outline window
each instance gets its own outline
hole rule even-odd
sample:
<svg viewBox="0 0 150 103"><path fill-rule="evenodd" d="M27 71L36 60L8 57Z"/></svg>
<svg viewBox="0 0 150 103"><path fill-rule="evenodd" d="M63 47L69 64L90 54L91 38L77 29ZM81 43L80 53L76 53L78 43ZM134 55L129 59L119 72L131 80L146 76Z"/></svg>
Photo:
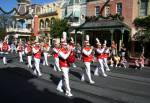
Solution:
<svg viewBox="0 0 150 103"><path fill-rule="evenodd" d="M100 6L96 6L95 9L95 16L99 16L100 12Z"/></svg>
<svg viewBox="0 0 150 103"><path fill-rule="evenodd" d="M73 3L78 4L79 2L79 0L75 0L75 2Z"/></svg>
<svg viewBox="0 0 150 103"><path fill-rule="evenodd" d="M106 6L105 9L105 15L106 17L110 15L110 6Z"/></svg>
<svg viewBox="0 0 150 103"><path fill-rule="evenodd" d="M123 15L122 14L122 3L117 3L117 14Z"/></svg>
<svg viewBox="0 0 150 103"><path fill-rule="evenodd" d="M148 0L141 0L140 9L140 16L147 16L148 3Z"/></svg>

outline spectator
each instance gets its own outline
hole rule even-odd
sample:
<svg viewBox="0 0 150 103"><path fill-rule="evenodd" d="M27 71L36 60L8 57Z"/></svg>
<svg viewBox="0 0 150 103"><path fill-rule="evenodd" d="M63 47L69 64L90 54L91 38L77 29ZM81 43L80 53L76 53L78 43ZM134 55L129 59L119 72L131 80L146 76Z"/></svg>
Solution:
<svg viewBox="0 0 150 103"><path fill-rule="evenodd" d="M126 68L127 66L127 61L124 56L122 56L119 64L121 66L119 67L123 67Z"/></svg>
<svg viewBox="0 0 150 103"><path fill-rule="evenodd" d="M136 69L140 68L139 69L141 70L144 66L144 60L145 58L143 53L142 53L139 59L135 60Z"/></svg>
<svg viewBox="0 0 150 103"><path fill-rule="evenodd" d="M76 56L78 60L81 60L81 47L79 43L77 43L76 50Z"/></svg>
<svg viewBox="0 0 150 103"><path fill-rule="evenodd" d="M121 54L121 57L125 57L126 53L126 49L124 45L124 43L122 43L121 48L121 52L120 50Z"/></svg>

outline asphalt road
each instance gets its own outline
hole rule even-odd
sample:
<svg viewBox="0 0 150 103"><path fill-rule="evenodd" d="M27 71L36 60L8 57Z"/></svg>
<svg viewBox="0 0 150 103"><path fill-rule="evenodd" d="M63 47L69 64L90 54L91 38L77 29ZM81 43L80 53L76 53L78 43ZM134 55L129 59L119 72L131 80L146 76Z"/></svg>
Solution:
<svg viewBox="0 0 150 103"><path fill-rule="evenodd" d="M64 93L60 93L56 90L56 86L61 76L61 73L53 70L52 65L48 67L49 66L41 66L42 71L43 75L42 77L37 77L32 74L33 70L27 68L27 65L24 63L19 63L18 60L17 55L13 54L15 55L9 55L8 58L9 62L8 65L3 65L2 61L1 59L0 66L0 83L1 81L0 90L0 100L6 103L6 102L25 103L60 103L58 102L65 103L150 103L150 88L149 90L150 84L150 68L145 68L142 70L136 70L132 68L122 69L124 68L111 68L111 72L107 72L108 76L107 78L100 76L97 77L92 75L92 77L96 83L92 85L87 83L88 82L81 82L80 79L84 66L82 62L77 62L77 64L78 68L71 68L70 73L70 81L72 92L74 96L70 98L66 97ZM92 74L95 67L96 64L92 64ZM50 63L53 64L52 59L49 59Z"/></svg>

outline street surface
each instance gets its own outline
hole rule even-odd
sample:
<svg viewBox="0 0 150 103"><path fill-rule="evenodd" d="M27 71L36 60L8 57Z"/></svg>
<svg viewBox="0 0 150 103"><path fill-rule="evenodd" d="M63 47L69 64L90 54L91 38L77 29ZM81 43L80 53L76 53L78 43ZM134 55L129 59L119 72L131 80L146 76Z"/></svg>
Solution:
<svg viewBox="0 0 150 103"><path fill-rule="evenodd" d="M61 72L57 72L53 70L53 60L51 57L49 61L50 62L50 66L43 66L41 63L41 67L43 75L41 77L37 77L33 74L33 70L28 68L26 63L19 63L18 58L16 54L12 54L8 56L8 62L10 62L6 65L3 64L1 58L0 67L0 83L1 81L0 90L0 98L2 102L0 103L6 103L10 102L19 103L150 103L150 68L146 67L142 70L136 70L132 68L126 68L128 69L120 68L111 68L111 72L107 72L108 76L108 77L105 78L100 75L101 76L93 76L93 72L96 66L96 64L95 63L91 65L92 69L91 71L92 73L92 77L93 79L96 83L92 85L87 83L88 82L82 82L80 81L81 75L83 71L84 67L83 63L81 61L77 61L77 68L71 68L70 71L70 83L72 91L72 92L74 96L69 98L63 93L58 92L56 89L57 84L59 81L61 77ZM24 60L26 59L25 57Z"/></svg>

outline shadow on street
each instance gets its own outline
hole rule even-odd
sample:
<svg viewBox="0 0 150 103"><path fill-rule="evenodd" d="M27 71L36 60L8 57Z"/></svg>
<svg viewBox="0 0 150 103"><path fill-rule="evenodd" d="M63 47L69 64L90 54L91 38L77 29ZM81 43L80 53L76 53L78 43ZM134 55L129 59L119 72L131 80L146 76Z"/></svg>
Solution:
<svg viewBox="0 0 150 103"><path fill-rule="evenodd" d="M70 98L63 96L57 94L52 92L47 89L42 90L38 90L36 86L29 82L29 80L37 78L28 71L22 68L18 67L14 68L9 67L7 68L0 68L0 83L1 81L0 88L0 97L1 103L3 100L3 103L13 102L14 103L90 103L92 102L83 99L74 97ZM57 82L59 81L57 80L56 80Z"/></svg>

